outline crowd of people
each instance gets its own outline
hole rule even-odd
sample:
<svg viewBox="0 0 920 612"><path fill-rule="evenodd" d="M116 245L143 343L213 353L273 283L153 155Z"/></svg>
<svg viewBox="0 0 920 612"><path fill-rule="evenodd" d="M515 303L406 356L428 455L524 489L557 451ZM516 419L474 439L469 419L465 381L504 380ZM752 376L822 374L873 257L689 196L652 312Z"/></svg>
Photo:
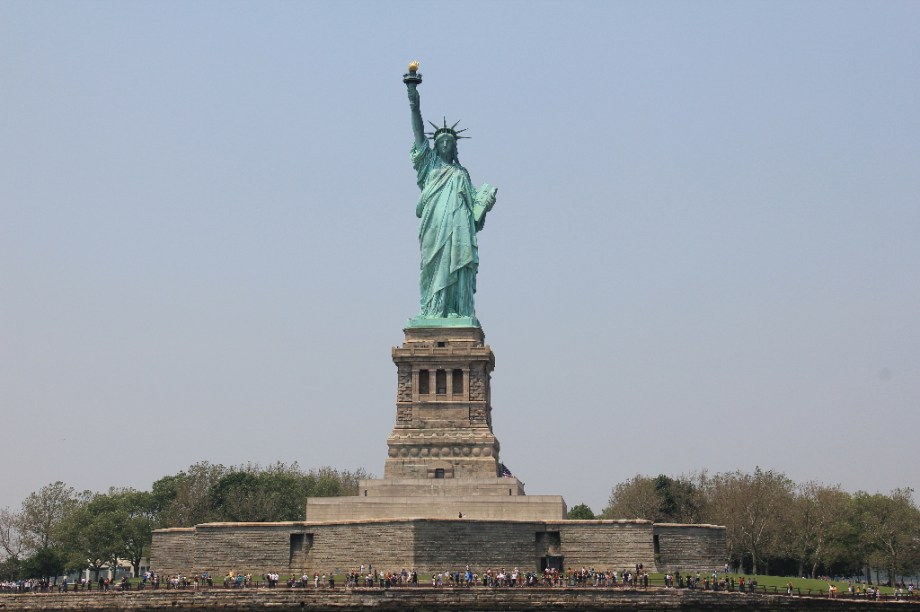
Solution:
<svg viewBox="0 0 920 612"><path fill-rule="evenodd" d="M640 563L634 569L602 570L587 568L563 570L548 568L540 572L501 568L478 570L468 565L462 570L457 569L435 572L430 576L430 586L434 588L475 587L503 588L532 587L649 588L651 579ZM288 588L335 589L337 572L291 575L285 580L275 571L256 576L231 570L223 578L223 588L277 588L282 583ZM757 578L722 574L717 570L710 573L682 574L678 572L663 574L662 585L666 588L679 588L748 593L758 592ZM83 579L71 583L66 576L61 583L35 579L0 582L0 593L38 593L49 592L130 590L131 584L126 576L117 583L101 576L95 581ZM363 564L344 574L344 587L387 588L405 586L419 587L419 575L414 569L382 570ZM147 588L188 589L213 588L214 580L208 572L187 576L176 574L163 578L152 572L145 572L134 588ZM880 589L852 580L847 580L846 596L877 599L881 597ZM898 583L894 595L897 599L914 597L915 585ZM829 581L826 597L838 598L839 588ZM786 585L786 595L802 594L789 580Z"/></svg>
<svg viewBox="0 0 920 612"><path fill-rule="evenodd" d="M477 571L468 566L463 570L451 570L431 573L430 586L435 588L480 586L487 587L515 587L532 586L555 587L567 586L620 587L649 587L649 574L638 565L636 571L624 569L620 572L613 570L601 571L590 568L563 571L548 568L542 572L523 571L516 567L512 569L500 568ZM363 565L343 574L345 587L389 588L400 586L419 586L419 574L413 569L381 570ZM257 577L230 570L222 581L225 588L277 588L281 580L279 573L270 572ZM334 589L336 585L336 572L325 573L315 572L311 574L292 575L284 582L288 588ZM178 588L197 588L204 582L198 575L190 577L178 576L169 583L178 580Z"/></svg>

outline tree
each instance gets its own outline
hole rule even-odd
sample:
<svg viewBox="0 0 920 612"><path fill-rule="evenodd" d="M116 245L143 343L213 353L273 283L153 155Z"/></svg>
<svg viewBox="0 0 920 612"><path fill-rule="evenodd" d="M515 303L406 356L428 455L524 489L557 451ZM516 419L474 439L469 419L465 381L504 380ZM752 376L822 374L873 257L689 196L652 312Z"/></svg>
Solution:
<svg viewBox="0 0 920 612"><path fill-rule="evenodd" d="M57 537L65 551L68 566L75 569L87 567L97 575L103 567L115 567L121 559L130 561L134 569L135 575L139 574L141 563L149 550L155 511L152 494L128 489L111 488L107 494L95 494L84 500L71 510L59 524Z"/></svg>
<svg viewBox="0 0 920 612"><path fill-rule="evenodd" d="M110 490L110 494L116 498L116 502L125 514L122 533L120 535L122 541L125 558L131 562L135 576L140 574L140 565L150 548L152 540L152 530L156 515L154 501L152 494L148 492L141 492L130 489Z"/></svg>
<svg viewBox="0 0 920 612"><path fill-rule="evenodd" d="M21 576L22 562L18 557L5 557L4 561L0 561L0 582L16 580Z"/></svg>
<svg viewBox="0 0 920 612"><path fill-rule="evenodd" d="M88 499L74 507L58 525L57 538L61 545L67 567L73 569L90 568L98 578L99 571L106 566L114 567L125 548L120 535L124 528L126 516L120 509L117 502L114 498L104 494L94 494Z"/></svg>
<svg viewBox="0 0 920 612"><path fill-rule="evenodd" d="M793 498L793 482L783 474L772 471L763 471L758 466L753 474L747 474L739 471L717 475L708 481L707 489L711 520L726 527L726 540L730 557L740 561L745 554L751 557L753 574L766 570L765 560L781 551L783 530Z"/></svg>
<svg viewBox="0 0 920 612"><path fill-rule="evenodd" d="M77 502L77 495L74 489L59 481L30 494L23 502L19 518L20 535L23 539L25 548L34 551L43 550L48 551L55 543L55 533L57 525L68 512Z"/></svg>
<svg viewBox="0 0 920 612"><path fill-rule="evenodd" d="M286 521L303 519L307 497L335 496L357 494L357 480L368 477L362 469L356 472L340 471L329 468L322 468L304 473L296 463L289 465L277 463L265 468L255 465L231 469L212 485L210 498L214 513L224 521Z"/></svg>
<svg viewBox="0 0 920 612"><path fill-rule="evenodd" d="M640 518L655 521L660 518L660 499L652 478L637 475L630 480L617 484L612 491L608 502L608 506L602 513L602 518Z"/></svg>
<svg viewBox="0 0 920 612"><path fill-rule="evenodd" d="M27 577L43 578L49 580L63 574L66 568L66 562L64 553L56 546L47 546L38 548L27 558L22 563L20 570L20 574Z"/></svg>
<svg viewBox="0 0 920 612"><path fill-rule="evenodd" d="M8 508L4 508L0 510L0 549L6 559L20 560L26 550L26 543L22 535L22 524L21 515L12 511Z"/></svg>
<svg viewBox="0 0 920 612"><path fill-rule="evenodd" d="M357 495L359 481L369 477L365 470L341 471L325 467L304 472L297 463L287 464L279 462L264 468L258 465L249 465L229 468L204 462L192 465L189 469L172 476L166 476L153 483L149 501L152 509L154 527L188 527L211 521L287 521L303 519L307 497Z"/></svg>
<svg viewBox="0 0 920 612"><path fill-rule="evenodd" d="M863 550L866 564L886 571L890 583L896 576L914 572L920 564L920 513L913 501L911 488L894 489L890 496L878 494L870 495L864 492L858 492L853 499L855 518L860 537L867 544Z"/></svg>
<svg viewBox="0 0 920 612"><path fill-rule="evenodd" d="M258 474L252 471L233 471L223 476L211 486L211 503L221 520L232 521L245 521L260 522L270 520L266 517L273 515L279 500L266 490Z"/></svg>
<svg viewBox="0 0 920 612"><path fill-rule="evenodd" d="M819 565L828 568L833 562L842 558L843 549L850 533L848 514L851 497L837 486L829 487L812 482L799 486L790 509L787 540L790 544L789 554L798 561L798 576L804 576L807 567L812 578L817 578Z"/></svg>
<svg viewBox="0 0 920 612"><path fill-rule="evenodd" d="M189 527L216 519L211 498L211 487L229 471L222 465L216 465L205 462L199 462L173 476L166 476L153 483L152 488L153 504L157 511L156 525L164 527Z"/></svg>
<svg viewBox="0 0 920 612"><path fill-rule="evenodd" d="M696 523L700 521L704 500L701 490L689 477L672 478L662 474L654 478L637 475L630 481L618 484L611 493L609 504L602 514L605 518L642 518L657 522Z"/></svg>
<svg viewBox="0 0 920 612"><path fill-rule="evenodd" d="M683 477L676 479L663 475L659 475L654 480L654 486L660 500L659 506L660 516L659 522L692 523L699 522L702 508L704 504L701 493L696 485L688 479Z"/></svg>
<svg viewBox="0 0 920 612"><path fill-rule="evenodd" d="M570 520L588 520L596 518L590 507L585 504L578 504L568 511L567 518Z"/></svg>

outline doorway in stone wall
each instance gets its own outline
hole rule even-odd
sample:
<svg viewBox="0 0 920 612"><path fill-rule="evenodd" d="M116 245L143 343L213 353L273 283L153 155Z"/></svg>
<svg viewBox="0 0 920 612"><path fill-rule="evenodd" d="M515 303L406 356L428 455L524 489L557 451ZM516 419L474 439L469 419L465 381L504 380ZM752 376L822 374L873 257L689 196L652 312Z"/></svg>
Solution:
<svg viewBox="0 0 920 612"><path fill-rule="evenodd" d="M548 569L562 572L564 568L564 556L544 556L540 558L540 571L542 572Z"/></svg>

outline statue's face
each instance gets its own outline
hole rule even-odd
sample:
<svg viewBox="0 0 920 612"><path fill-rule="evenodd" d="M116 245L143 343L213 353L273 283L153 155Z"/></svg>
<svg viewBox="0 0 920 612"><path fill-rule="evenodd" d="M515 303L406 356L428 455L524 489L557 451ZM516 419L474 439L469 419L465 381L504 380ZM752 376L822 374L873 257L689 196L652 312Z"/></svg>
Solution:
<svg viewBox="0 0 920 612"><path fill-rule="evenodd" d="M437 154L443 161L452 161L456 157L457 149L456 140L450 136L443 136L437 140L436 145Z"/></svg>

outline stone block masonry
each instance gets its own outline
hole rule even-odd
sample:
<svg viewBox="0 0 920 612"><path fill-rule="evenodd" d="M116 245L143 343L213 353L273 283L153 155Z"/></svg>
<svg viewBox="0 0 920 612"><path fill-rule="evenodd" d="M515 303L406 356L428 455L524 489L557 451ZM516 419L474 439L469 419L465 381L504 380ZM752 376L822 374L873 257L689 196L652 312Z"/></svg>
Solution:
<svg viewBox="0 0 920 612"><path fill-rule="evenodd" d="M602 521L531 521L456 519L385 519L321 523L305 522L264 523L216 523L200 525L192 529L154 530L150 569L163 574L189 574L209 572L216 578L232 571L259 575L269 571L300 574L347 572L363 564L387 570L415 569L423 574L462 569L468 564L478 570L519 567L522 571L539 571L549 557L555 557L567 567L622 570L641 562L646 569L678 568L684 571L710 571L724 564L724 527L673 525L658 526L642 520Z"/></svg>
<svg viewBox="0 0 920 612"><path fill-rule="evenodd" d="M654 548L659 560L659 570L673 572L704 567L713 560L726 555L725 528L708 525L664 524L655 524ZM718 564L709 567L717 568Z"/></svg>

